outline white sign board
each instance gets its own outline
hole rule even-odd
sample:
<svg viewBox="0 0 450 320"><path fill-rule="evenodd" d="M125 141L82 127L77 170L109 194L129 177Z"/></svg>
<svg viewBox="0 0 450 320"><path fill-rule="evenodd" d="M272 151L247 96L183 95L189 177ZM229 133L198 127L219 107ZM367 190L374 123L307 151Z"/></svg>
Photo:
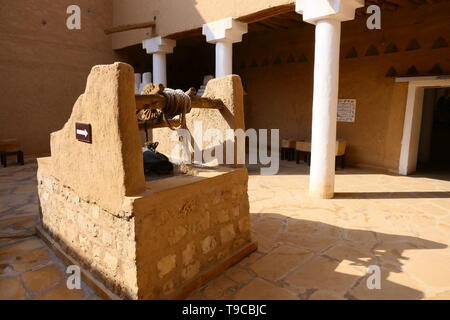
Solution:
<svg viewBox="0 0 450 320"><path fill-rule="evenodd" d="M356 104L356 99L339 99L338 101L337 116L337 121L340 122L355 122Z"/></svg>

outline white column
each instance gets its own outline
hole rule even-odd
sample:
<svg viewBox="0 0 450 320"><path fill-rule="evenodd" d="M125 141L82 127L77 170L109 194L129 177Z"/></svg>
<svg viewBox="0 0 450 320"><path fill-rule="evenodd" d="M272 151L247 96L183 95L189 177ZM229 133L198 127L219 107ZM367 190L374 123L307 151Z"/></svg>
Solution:
<svg viewBox="0 0 450 320"><path fill-rule="evenodd" d="M364 1L360 0L296 0L296 11L303 15L303 21L316 25L315 36L314 81L311 162L309 188L310 195L319 198L332 198L334 194L336 139L337 106L339 79L339 62L341 22L354 19L355 9L364 5Z"/></svg>
<svg viewBox="0 0 450 320"><path fill-rule="evenodd" d="M202 32L206 37L207 42L216 44L216 78L222 77L227 75L232 74L232 62L233 52L232 45L233 43L242 41L243 34L247 33L247 24L233 20L232 18L227 18L208 23L203 25L203 30Z"/></svg>
<svg viewBox="0 0 450 320"><path fill-rule="evenodd" d="M140 88L142 81L142 75L139 73L135 73L135 94L139 94L140 92Z"/></svg>
<svg viewBox="0 0 450 320"><path fill-rule="evenodd" d="M318 22L316 26L315 45L314 80L313 103L312 140L310 178L310 191L311 195L321 198L332 198L334 194L334 185L336 142L336 129L337 111L339 67L340 25L340 21L330 19L326 19Z"/></svg>
<svg viewBox="0 0 450 320"><path fill-rule="evenodd" d="M164 53L156 52L158 53L153 53L153 82L156 83L160 83L164 85L165 86L167 86L166 64L166 54Z"/></svg>
<svg viewBox="0 0 450 320"><path fill-rule="evenodd" d="M152 73L150 72L144 72L142 76L142 81L140 86L139 93L142 92L146 85L149 84L153 83L152 78Z"/></svg>
<svg viewBox="0 0 450 320"><path fill-rule="evenodd" d="M159 37L155 37L143 41L143 47L148 53L153 55L153 83L160 83L167 87L166 59L166 54L172 53L174 48L176 44L175 40Z"/></svg>
<svg viewBox="0 0 450 320"><path fill-rule="evenodd" d="M222 77L227 75L232 74L232 53L233 55L232 43L227 41L221 41L216 43L216 78Z"/></svg>

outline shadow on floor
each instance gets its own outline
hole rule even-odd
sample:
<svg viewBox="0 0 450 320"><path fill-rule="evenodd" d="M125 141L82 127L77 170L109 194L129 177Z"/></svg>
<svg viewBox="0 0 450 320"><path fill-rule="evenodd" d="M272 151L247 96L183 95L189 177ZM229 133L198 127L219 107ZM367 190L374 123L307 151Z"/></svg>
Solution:
<svg viewBox="0 0 450 320"><path fill-rule="evenodd" d="M262 247L270 248L266 259L280 247L284 245L292 246L312 251L314 255L305 262L301 262L285 272L285 276L279 279L273 279L275 284L285 288L293 287L307 288L306 294L299 294L300 299L308 299L316 292L335 292L337 298L341 296L350 299L419 299L424 298L424 292L407 285L416 282L403 272L403 266L411 259L409 254L404 252L411 250L427 250L448 248L445 244L410 236L383 233L366 230L343 228L321 222L294 218L271 213L269 214L253 214L253 224L252 228L256 239ZM381 289L368 289L367 280L370 274L366 274L369 266L380 266L380 277ZM273 258L273 268L285 269L283 262ZM252 299L255 297L239 294L239 299ZM419 261L423 268L427 268L428 261ZM358 272L353 272L352 267L356 268ZM430 273L434 266L430 265ZM414 257L416 264L418 259ZM264 278L264 274L258 276Z"/></svg>
<svg viewBox="0 0 450 320"><path fill-rule="evenodd" d="M450 192L444 191L429 191L431 192L423 191L418 192L347 192L339 192L335 193L335 199L402 199L425 198L429 198L440 199L450 198Z"/></svg>
<svg viewBox="0 0 450 320"><path fill-rule="evenodd" d="M280 160L279 165L279 171L274 175L309 175L310 167L306 163L302 162L298 164L294 161ZM366 175L381 174L391 176L398 176L398 174L390 172L386 170L374 169L370 169L354 167L346 167L343 169L339 167L336 167L335 175ZM271 165L252 164L248 164L246 161L246 168L248 169L249 175L261 175L261 168L267 168Z"/></svg>

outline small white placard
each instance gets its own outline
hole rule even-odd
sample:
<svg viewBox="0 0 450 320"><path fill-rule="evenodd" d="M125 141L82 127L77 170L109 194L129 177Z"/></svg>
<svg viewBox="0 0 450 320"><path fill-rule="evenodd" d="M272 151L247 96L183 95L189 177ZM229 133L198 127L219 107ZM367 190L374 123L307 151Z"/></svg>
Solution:
<svg viewBox="0 0 450 320"><path fill-rule="evenodd" d="M355 122L356 104L356 99L339 99L338 101L337 116L337 121L340 122Z"/></svg>

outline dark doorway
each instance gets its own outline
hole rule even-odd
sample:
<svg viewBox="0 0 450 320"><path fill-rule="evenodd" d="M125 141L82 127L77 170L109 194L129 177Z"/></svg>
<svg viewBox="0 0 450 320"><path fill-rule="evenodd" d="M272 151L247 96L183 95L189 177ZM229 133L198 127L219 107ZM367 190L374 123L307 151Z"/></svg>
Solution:
<svg viewBox="0 0 450 320"><path fill-rule="evenodd" d="M421 133L419 146L418 163L418 172L422 173L437 174L450 174L450 88L426 88L424 94L424 100L422 116Z"/></svg>

